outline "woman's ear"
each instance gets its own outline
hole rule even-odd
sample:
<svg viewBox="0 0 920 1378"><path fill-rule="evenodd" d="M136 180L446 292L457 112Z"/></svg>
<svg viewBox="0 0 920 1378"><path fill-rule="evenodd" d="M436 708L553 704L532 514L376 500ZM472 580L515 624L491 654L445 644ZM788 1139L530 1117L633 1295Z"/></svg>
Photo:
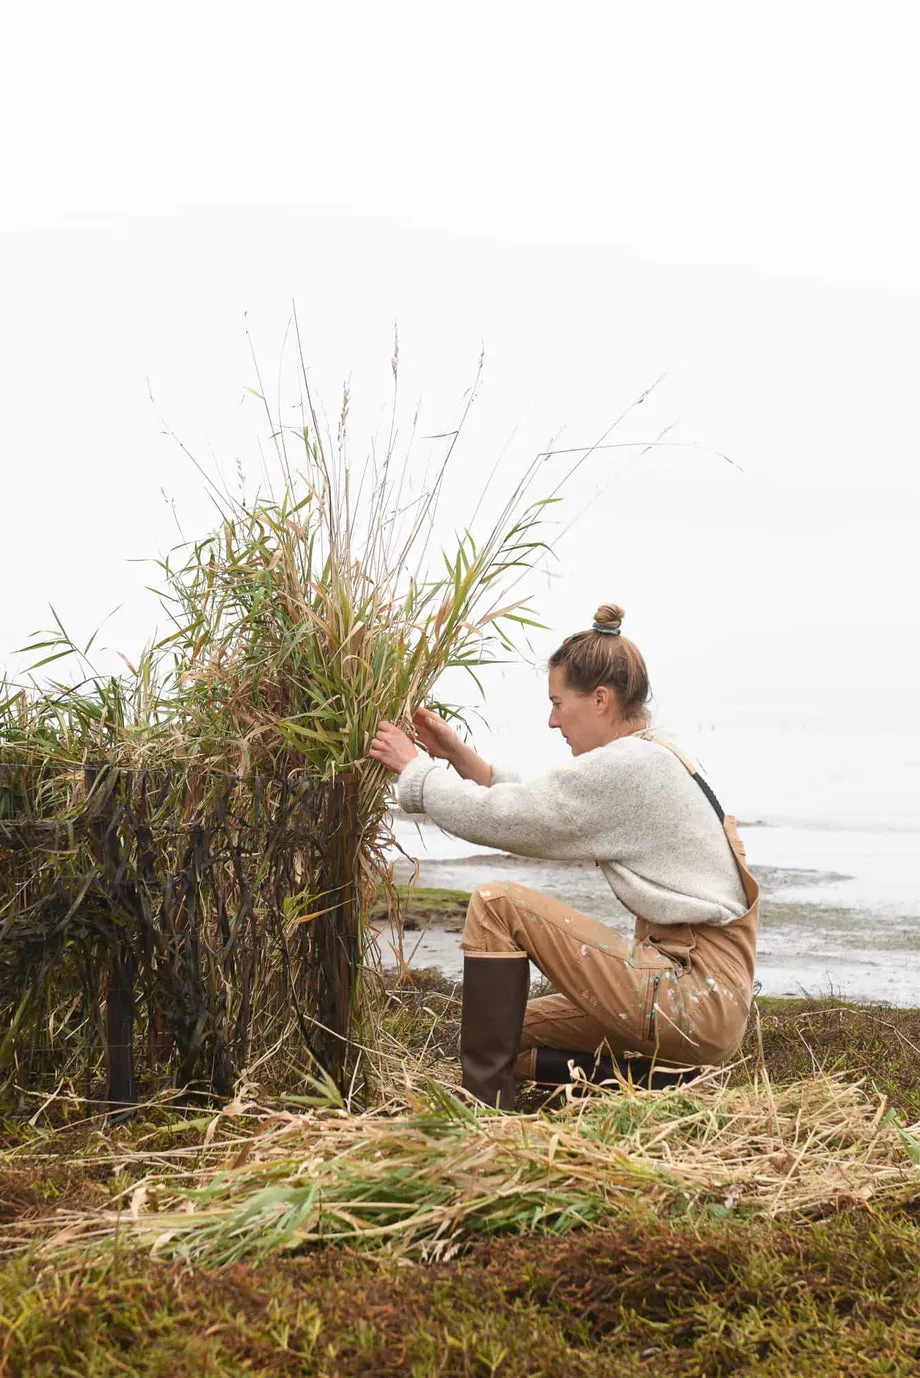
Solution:
<svg viewBox="0 0 920 1378"><path fill-rule="evenodd" d="M613 694L609 687L605 685L598 685L594 691L594 700L597 711L602 714L606 714L610 709L613 703Z"/></svg>

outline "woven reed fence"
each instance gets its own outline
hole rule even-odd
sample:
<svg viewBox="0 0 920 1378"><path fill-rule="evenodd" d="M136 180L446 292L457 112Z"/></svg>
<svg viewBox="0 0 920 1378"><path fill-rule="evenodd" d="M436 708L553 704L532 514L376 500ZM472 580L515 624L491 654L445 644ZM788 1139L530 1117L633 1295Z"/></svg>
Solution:
<svg viewBox="0 0 920 1378"><path fill-rule="evenodd" d="M408 726L424 704L464 727L464 705L440 700L441 685L467 676L480 694L482 669L516 655L538 622L520 584L549 560L559 492L589 453L560 452L564 474L548 470L551 452L536 454L512 484L498 460L484 488L446 476L477 387L466 392L456 427L435 426L411 465L397 420L398 351L392 356L393 408L385 450L372 443L362 462L348 449L346 390L336 437L323 437L297 340L295 405L266 409L274 461L255 493L207 480L220 521L203 539L186 540L155 565L164 626L116 675L93 663L96 635L75 641L58 618L20 651L31 656L27 683L0 682L0 1092L83 1080L92 1099L104 1049L108 1102L131 1102L143 1059L156 1084L166 1069L177 1084L226 1095L243 1069L269 1083L324 1068L342 1089L356 1090L368 1060L356 1047L372 1046L374 1003L363 980L366 901L381 882L390 889L386 818L389 772L367 753L381 719ZM533 499L538 478L549 494Z"/></svg>
<svg viewBox="0 0 920 1378"><path fill-rule="evenodd" d="M104 1057L105 1101L121 1106L137 1100L138 1059L153 1086L168 1077L177 1085L226 1096L243 1068L279 1056L305 1072L319 1064L342 1086L354 1071L349 1051L363 951L353 776L323 782L301 771L285 778L124 769L104 762L80 767L0 765L0 1021L0 1077L20 1087L45 1086L54 1078L84 1079L88 1095L100 1084Z"/></svg>

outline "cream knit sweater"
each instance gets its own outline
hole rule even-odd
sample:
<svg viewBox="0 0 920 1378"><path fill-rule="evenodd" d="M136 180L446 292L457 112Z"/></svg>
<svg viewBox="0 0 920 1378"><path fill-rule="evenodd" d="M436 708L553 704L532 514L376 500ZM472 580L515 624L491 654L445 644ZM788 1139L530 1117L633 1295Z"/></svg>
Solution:
<svg viewBox="0 0 920 1378"><path fill-rule="evenodd" d="M446 831L471 842L528 857L597 862L618 901L632 914L655 923L728 925L746 911L747 905L733 854L713 807L679 759L665 747L632 734L574 758L571 763L523 783L509 773L495 770L489 788L462 779L425 756L418 756L399 774L398 802L407 813L425 813Z"/></svg>

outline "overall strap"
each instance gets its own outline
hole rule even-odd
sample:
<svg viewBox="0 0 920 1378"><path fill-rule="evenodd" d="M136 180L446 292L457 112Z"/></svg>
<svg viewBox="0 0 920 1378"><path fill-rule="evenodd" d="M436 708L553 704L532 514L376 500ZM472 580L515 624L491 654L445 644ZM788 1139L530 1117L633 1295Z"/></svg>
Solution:
<svg viewBox="0 0 920 1378"><path fill-rule="evenodd" d="M759 885L747 866L745 849L740 837L735 817L726 815L712 789L698 772L694 764L672 744L657 737L650 731L639 734L643 739L655 742L671 751L682 763L707 797L722 825L736 862L749 908L743 919L753 914L755 925L759 914Z"/></svg>
<svg viewBox="0 0 920 1378"><path fill-rule="evenodd" d="M724 825L725 813L714 792L698 771L693 763L676 747L671 743L657 737L651 732L644 732L640 734L643 739L657 743L673 753L681 762L701 789L716 813L720 823Z"/></svg>

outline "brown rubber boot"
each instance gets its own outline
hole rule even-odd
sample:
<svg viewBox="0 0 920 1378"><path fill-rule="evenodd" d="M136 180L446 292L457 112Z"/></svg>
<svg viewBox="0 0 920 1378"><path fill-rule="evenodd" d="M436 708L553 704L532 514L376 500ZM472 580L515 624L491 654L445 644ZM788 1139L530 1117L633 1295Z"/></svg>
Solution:
<svg viewBox="0 0 920 1378"><path fill-rule="evenodd" d="M525 953L520 956L465 956L462 995L461 1044L462 1086L487 1105L510 1111L514 1108L515 1087L514 1066L518 1050L529 989L529 961Z"/></svg>

